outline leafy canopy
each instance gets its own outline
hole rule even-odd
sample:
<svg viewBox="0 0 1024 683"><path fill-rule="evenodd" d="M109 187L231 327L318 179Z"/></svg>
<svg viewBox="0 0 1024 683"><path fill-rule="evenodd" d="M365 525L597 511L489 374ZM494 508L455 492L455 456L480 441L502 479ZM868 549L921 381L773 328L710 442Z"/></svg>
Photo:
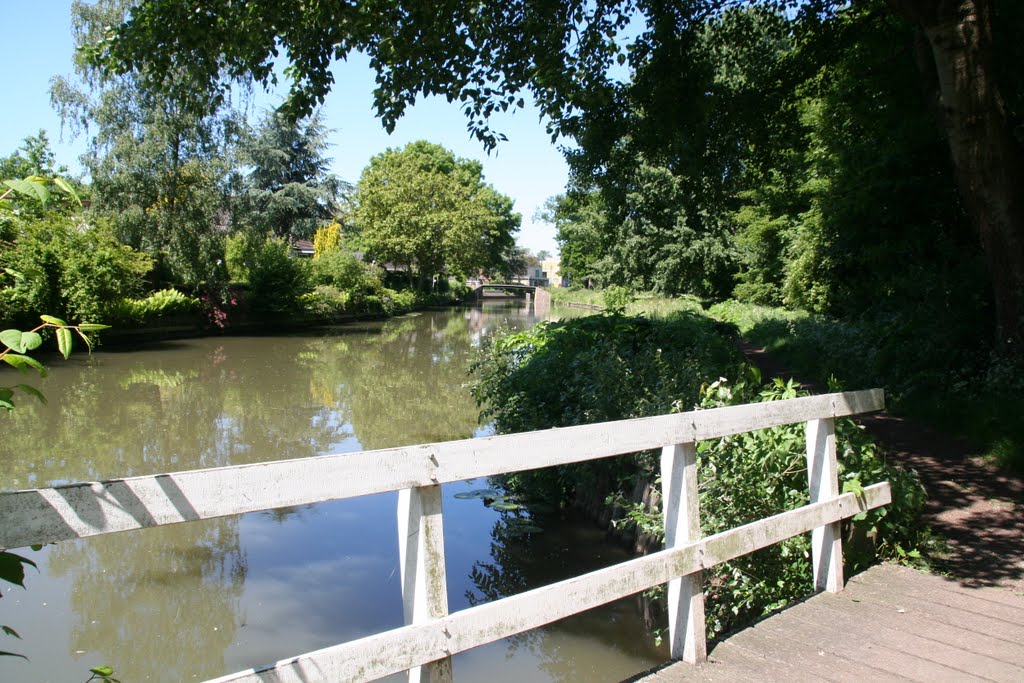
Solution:
<svg viewBox="0 0 1024 683"><path fill-rule="evenodd" d="M514 246L513 235L518 229L521 216L512 212L512 201L484 183L480 162L457 158L451 151L435 144L419 140L401 149L391 149L373 158L358 182L355 198L356 207L354 217L369 256L375 260L405 266L423 278L443 273L466 275L496 266L503 255Z"/></svg>

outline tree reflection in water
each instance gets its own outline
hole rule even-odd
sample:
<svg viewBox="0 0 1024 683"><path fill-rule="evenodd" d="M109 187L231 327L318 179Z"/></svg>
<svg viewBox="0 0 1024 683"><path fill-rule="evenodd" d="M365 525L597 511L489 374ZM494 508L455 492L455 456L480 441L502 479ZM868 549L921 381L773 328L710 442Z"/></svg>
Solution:
<svg viewBox="0 0 1024 683"><path fill-rule="evenodd" d="M492 529L489 561L476 561L469 575L473 586L465 592L470 605L481 604L594 571L629 559L628 553L622 548L609 544L603 531L592 524L569 513L554 511L534 515L526 508L503 513ZM650 625L645 624L636 603L644 596L633 596L506 639L508 657L523 656L526 650L550 681L562 682L618 680L634 672L617 670L627 661L654 662L667 658L666 648L655 645ZM594 640L600 641L601 647L595 648Z"/></svg>
<svg viewBox="0 0 1024 683"><path fill-rule="evenodd" d="M59 544L50 551L48 566L52 576L71 578L71 648L89 654L89 661L112 663L121 681L181 681L195 677L208 678L224 674L223 651L233 642L239 621L238 606L247 571L246 555L239 542L238 518L227 518L98 537L82 542Z"/></svg>

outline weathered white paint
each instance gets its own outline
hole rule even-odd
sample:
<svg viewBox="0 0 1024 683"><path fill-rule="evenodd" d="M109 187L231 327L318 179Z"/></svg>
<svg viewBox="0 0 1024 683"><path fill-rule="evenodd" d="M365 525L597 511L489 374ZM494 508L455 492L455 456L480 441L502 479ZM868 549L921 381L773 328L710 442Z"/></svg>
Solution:
<svg viewBox="0 0 1024 683"><path fill-rule="evenodd" d="M14 548L107 533L431 485L569 463L714 438L767 427L883 409L884 397L881 389L825 395L543 431L389 449L130 478L0 494L0 547Z"/></svg>
<svg viewBox="0 0 1024 683"><path fill-rule="evenodd" d="M661 471L666 550L676 548L697 540L701 537L698 489L698 470L695 444L689 443L664 447L661 458ZM703 572L696 571L670 581L668 585L668 604L670 657L692 663L699 663L707 660L707 648L703 589Z"/></svg>
<svg viewBox="0 0 1024 683"><path fill-rule="evenodd" d="M426 623L448 615L448 606L443 535L441 485L400 490L398 502L398 533L404 616L406 625ZM436 660L410 669L408 676L409 683L452 683L451 659L448 652L440 651Z"/></svg>
<svg viewBox="0 0 1024 683"><path fill-rule="evenodd" d="M839 493L834 418L809 420L806 426L808 474L811 503L837 497ZM841 523L835 522L812 530L812 554L814 589L832 592L841 591L844 585L841 531Z"/></svg>
<svg viewBox="0 0 1024 683"><path fill-rule="evenodd" d="M438 652L447 651L453 654L543 625L749 553L785 539L892 502L888 482L867 487L860 497L848 494L803 507L689 543L554 584L458 612L432 622L411 625L284 660L273 666L241 672L217 679L210 683L308 683L312 681L366 681L397 673L435 658Z"/></svg>

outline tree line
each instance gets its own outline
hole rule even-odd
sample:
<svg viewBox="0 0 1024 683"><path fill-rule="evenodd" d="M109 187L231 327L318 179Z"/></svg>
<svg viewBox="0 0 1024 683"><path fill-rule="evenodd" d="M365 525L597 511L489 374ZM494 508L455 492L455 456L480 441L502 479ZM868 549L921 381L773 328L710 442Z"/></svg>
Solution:
<svg viewBox="0 0 1024 683"><path fill-rule="evenodd" d="M257 312L279 315L309 309L320 314L342 312L366 299L389 300L396 288L427 292L472 275L511 276L523 258L514 241L521 221L510 199L487 184L478 161L459 158L439 145L421 141L374 156L357 184L345 182L330 172L329 136L320 110L297 119L268 110L250 124L247 107L225 103L199 114L130 75L108 76L77 53L73 76L51 80L51 100L72 133L86 136L88 151L81 159L88 180L75 184L87 210L56 194L45 208L31 196L11 196L0 214L0 265L17 274L0 281L7 291L0 317L9 324L30 322L39 312L120 323L200 302L216 326L221 326L235 298L229 291L230 284L249 284ZM67 168L57 164L44 130L0 162L0 180L67 177ZM72 4L73 39L80 49L101 38L107 26L121 22L132 4L123 0ZM314 264L306 267L289 261L290 243L314 239L318 232L335 237L330 243L321 240ZM166 294L172 286L192 297Z"/></svg>
<svg viewBox="0 0 1024 683"><path fill-rule="evenodd" d="M631 259L617 276L670 289L728 293L738 278L747 294L838 311L888 297L894 283L912 288L911 301L959 287L976 291L986 310L989 343L1005 353L1019 353L1024 305L1024 217L1018 196L1024 170L1020 131L1021 54L1015 35L1022 22L1020 4L1002 0L810 0L603 0L525 0L421 7L416 3L319 3L302 11L207 2L199 12L183 12L181 0L156 0L136 9L127 21L88 48L87 58L113 74L129 73L201 111L225 99L232 81L270 83L279 46L289 50L292 88L286 111L309 112L334 85L330 63L358 49L367 53L377 73L376 106L388 129L418 97L434 93L463 103L470 132L490 147L502 138L488 123L489 114L522 106L522 92L530 91L548 120L552 134L570 139L581 192L599 189L602 204L585 214L610 223L594 226L605 238L618 229ZM191 66L182 80L169 76L184 58Z"/></svg>

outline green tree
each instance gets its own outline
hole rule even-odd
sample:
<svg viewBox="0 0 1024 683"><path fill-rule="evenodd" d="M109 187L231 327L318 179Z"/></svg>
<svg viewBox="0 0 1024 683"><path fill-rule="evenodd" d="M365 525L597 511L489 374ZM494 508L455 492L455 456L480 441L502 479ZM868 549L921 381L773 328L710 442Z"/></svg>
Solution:
<svg viewBox="0 0 1024 683"><path fill-rule="evenodd" d="M495 266L513 243L513 233L519 228L520 216L512 212L512 201L484 183L480 162L456 158L451 152L436 144L421 141L411 143L401 150L393 149L374 157L362 175L356 189L354 218L370 258L403 266L408 270L411 285L415 274L423 286L434 276L448 273L465 276Z"/></svg>
<svg viewBox="0 0 1024 683"><path fill-rule="evenodd" d="M50 143L45 130L40 129L37 135L26 137L21 147L5 159L0 159L0 178L22 178L30 176L38 176L51 177L57 175L63 176L67 174L67 170L65 166L57 167L55 157L50 147Z"/></svg>
<svg viewBox="0 0 1024 683"><path fill-rule="evenodd" d="M321 226L334 217L339 194L350 188L327 170L331 160L323 155L329 146L320 111L303 120L294 122L277 112L266 113L242 153L242 160L253 168L245 180L245 188L241 199L250 223L259 231L281 237L308 238Z"/></svg>
<svg viewBox="0 0 1024 683"><path fill-rule="evenodd" d="M106 78L79 56L75 61L76 79L57 77L51 83L51 99L65 122L71 124L73 132L87 131L91 136L83 162L91 175L94 211L112 218L119 239L159 260L158 276L189 285L217 283L227 279L222 267L224 234L230 226L230 184L235 152L242 125L235 115L224 108L210 115L193 113L172 99L146 89L135 77ZM120 22L132 4L126 0L102 0L96 4L72 3L72 23L75 45L84 46L101 38L107 26Z"/></svg>
<svg viewBox="0 0 1024 683"><path fill-rule="evenodd" d="M537 217L555 226L560 256L560 273L567 278L572 286L588 286L601 283L600 268L607 220L601 195L595 191L576 191L549 198Z"/></svg>
<svg viewBox="0 0 1024 683"><path fill-rule="evenodd" d="M471 132L491 147L501 138L486 124L489 114L522 105L520 91L531 90L555 133L576 136L584 113L613 121L623 110L612 65L628 62L634 67L657 54L651 75L687 73L690 65L676 58L707 22L733 6L759 6L784 19L787 28L827 39L851 4L845 0L750 0L693 0L683 3L569 0L536 2L449 3L428 8L412 2L375 6L323 2L296 12L291 6L206 3L200 11L182 12L183 0L155 0L140 7L125 24L91 48L91 58L116 73L134 69L148 85L204 105L223 100L230 79L254 79L265 84L275 79L274 61L282 48L290 54L292 87L286 108L298 114L310 112L332 86L331 60L365 49L378 75L376 109L388 129L420 95L436 94L463 101ZM994 0L881 0L871 3L872 11L896 13L915 28L908 52L920 47L921 84L935 97L965 210L985 255L995 303L997 339L1016 349L1024 334L1024 204L1014 199L1024 183L1024 150L1014 130L1019 123L1022 75L1012 62L1000 62L1016 48L999 41L1013 41L1023 17L1017 3ZM620 34L640 12L646 26L625 54ZM189 62L189 80L169 78L180 59ZM737 40L750 53L757 54L763 43Z"/></svg>

